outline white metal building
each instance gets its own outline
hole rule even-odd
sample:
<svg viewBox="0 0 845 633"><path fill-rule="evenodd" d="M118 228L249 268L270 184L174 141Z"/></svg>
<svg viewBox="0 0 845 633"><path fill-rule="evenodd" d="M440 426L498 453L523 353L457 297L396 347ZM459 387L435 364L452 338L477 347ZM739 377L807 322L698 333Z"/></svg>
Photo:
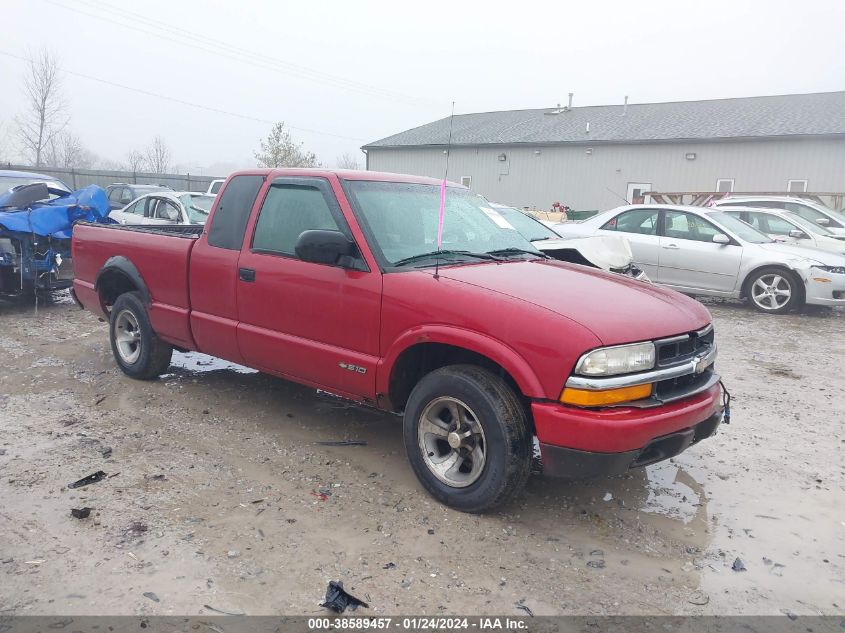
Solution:
<svg viewBox="0 0 845 633"><path fill-rule="evenodd" d="M682 102L536 109L455 115L449 161L449 180L461 182L494 202L547 209L556 201L578 210L612 208L646 191L790 191L845 192L845 92L834 92ZM450 121L449 117L364 145L368 169L443 178Z"/></svg>

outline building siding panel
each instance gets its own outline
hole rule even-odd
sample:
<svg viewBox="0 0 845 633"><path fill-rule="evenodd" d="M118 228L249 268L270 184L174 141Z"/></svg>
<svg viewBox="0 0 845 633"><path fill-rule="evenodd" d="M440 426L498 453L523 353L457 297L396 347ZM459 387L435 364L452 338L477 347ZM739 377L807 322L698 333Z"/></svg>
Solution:
<svg viewBox="0 0 845 633"><path fill-rule="evenodd" d="M459 183L461 176L472 176L472 189L493 201L548 210L555 200L577 209L608 209L623 203L629 182L651 183L656 191L714 191L718 178L733 178L735 191L785 191L789 179L808 179L808 191L845 192L845 139L808 139L744 140L731 141L577 145L452 147L449 161L449 179ZM446 162L445 148L380 148L370 147L368 169L443 178ZM506 170L497 156L503 153L507 155ZM685 159L686 153L696 153L695 161Z"/></svg>

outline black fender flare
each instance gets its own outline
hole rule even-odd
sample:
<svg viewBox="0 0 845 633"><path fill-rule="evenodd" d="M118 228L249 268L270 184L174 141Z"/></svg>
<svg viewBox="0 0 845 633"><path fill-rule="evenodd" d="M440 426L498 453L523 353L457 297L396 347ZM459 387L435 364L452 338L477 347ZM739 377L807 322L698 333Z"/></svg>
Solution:
<svg viewBox="0 0 845 633"><path fill-rule="evenodd" d="M142 298L143 303L149 307L151 304L151 296L142 276L133 262L124 256L120 255L108 258L97 275L94 286L95 291L99 292L101 280L106 276L117 273L126 277L135 285Z"/></svg>

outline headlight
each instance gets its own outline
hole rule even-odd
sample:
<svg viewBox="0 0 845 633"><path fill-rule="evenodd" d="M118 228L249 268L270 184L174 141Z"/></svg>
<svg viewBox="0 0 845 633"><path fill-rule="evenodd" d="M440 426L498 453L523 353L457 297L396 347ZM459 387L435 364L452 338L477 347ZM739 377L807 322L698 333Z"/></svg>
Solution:
<svg viewBox="0 0 845 633"><path fill-rule="evenodd" d="M655 348L653 342L647 342L613 347L601 348L588 353L581 357L575 368L575 373L587 376L609 376L637 372L653 368L655 364Z"/></svg>
<svg viewBox="0 0 845 633"><path fill-rule="evenodd" d="M845 266L817 266L816 268L823 271L830 273L837 274L845 274Z"/></svg>

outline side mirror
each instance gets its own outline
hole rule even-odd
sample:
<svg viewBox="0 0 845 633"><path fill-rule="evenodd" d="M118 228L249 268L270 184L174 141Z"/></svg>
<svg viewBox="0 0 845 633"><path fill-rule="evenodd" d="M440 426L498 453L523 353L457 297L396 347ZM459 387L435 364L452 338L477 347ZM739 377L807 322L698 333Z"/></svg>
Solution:
<svg viewBox="0 0 845 633"><path fill-rule="evenodd" d="M790 238L799 239L804 239L808 237L804 232L798 229L792 229L794 230L790 230L789 235Z"/></svg>
<svg viewBox="0 0 845 633"><path fill-rule="evenodd" d="M301 233L295 245L295 254L303 261L315 263L352 267L351 258L358 256L358 250L354 242L339 231L325 230L308 230Z"/></svg>
<svg viewBox="0 0 845 633"><path fill-rule="evenodd" d="M730 238L724 234L718 233L713 236L712 241L717 244L726 245L731 243Z"/></svg>
<svg viewBox="0 0 845 633"><path fill-rule="evenodd" d="M820 218L815 221L820 225L825 226L827 226L830 224L830 220L827 218Z"/></svg>

